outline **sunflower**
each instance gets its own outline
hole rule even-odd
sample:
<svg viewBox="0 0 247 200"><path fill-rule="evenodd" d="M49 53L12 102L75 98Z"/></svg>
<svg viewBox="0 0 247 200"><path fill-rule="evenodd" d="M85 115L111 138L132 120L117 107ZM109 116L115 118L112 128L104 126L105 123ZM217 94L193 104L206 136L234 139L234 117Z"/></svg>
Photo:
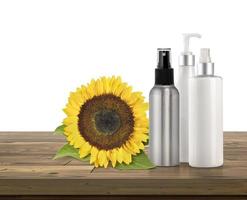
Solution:
<svg viewBox="0 0 247 200"><path fill-rule="evenodd" d="M148 138L148 120L146 114L149 105L145 102L141 92L132 92L132 87L123 82L120 77L108 77L103 77L92 81L86 86L83 85L74 92L71 92L65 109L64 110L67 116L63 122L65 126L65 134L70 145L71 145L78 149L80 157L83 158L90 155L90 164L94 164L97 167L107 167L110 162L113 167L118 163L130 164L132 161L132 156L137 154L144 149L144 142L146 142Z"/></svg>

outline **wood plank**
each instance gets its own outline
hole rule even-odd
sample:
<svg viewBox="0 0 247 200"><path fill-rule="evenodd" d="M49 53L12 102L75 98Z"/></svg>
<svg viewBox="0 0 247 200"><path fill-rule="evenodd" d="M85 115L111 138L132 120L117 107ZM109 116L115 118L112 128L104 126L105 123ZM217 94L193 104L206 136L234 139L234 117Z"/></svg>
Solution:
<svg viewBox="0 0 247 200"><path fill-rule="evenodd" d="M0 142L4 143L19 142L58 142L64 142L65 140L64 136L60 135L54 135L53 132L33 132L29 131L31 132L0 132Z"/></svg>
<svg viewBox="0 0 247 200"><path fill-rule="evenodd" d="M100 179L104 178L105 179L114 179L125 178L128 174L128 179L139 179L139 180L152 178L153 179L172 179L176 180L189 179L194 181L195 179L204 180L205 178L214 180L221 179L226 179L247 180L247 170L246 166L247 162L245 164L239 163L233 166L229 165L229 163L225 164L223 167L211 169L194 168L190 168L187 164L183 164L178 167L170 167L168 168L160 167L150 170L132 170L127 172L127 174L125 170L119 170L110 168L106 169L99 168L94 170L94 172L90 178Z"/></svg>
<svg viewBox="0 0 247 200"><path fill-rule="evenodd" d="M59 147L63 145L65 141L63 136L55 136L50 132L21 132L14 132L4 133L0 132L0 195L99 195L164 195L247 195L247 133L224 133L224 150L225 158L223 167L211 169L202 169L190 168L187 164L183 164L178 167L160 167L150 170L134 170L130 171L118 170L110 168L106 169L99 168L93 170L93 166L74 160L68 159L64 159L53 161L52 158Z"/></svg>
<svg viewBox="0 0 247 200"><path fill-rule="evenodd" d="M47 180L56 179L69 179L73 178L78 179L82 179L86 177L90 174L94 167L92 166L87 166L83 165L79 166L46 166L40 165L42 166L1 166L0 169L0 178L3 179L10 179L14 180L18 179L22 180L23 179L49 179Z"/></svg>
<svg viewBox="0 0 247 200"><path fill-rule="evenodd" d="M217 179L206 179L202 180L198 179L192 181L188 179L181 180L171 179L149 179L145 181L137 179L138 180L128 179L97 179L95 180L86 178L84 179L11 179L5 179L0 182L0 194L3 195L75 195L149 195L247 195L246 187L247 188L246 180L235 180L227 179L223 180Z"/></svg>
<svg viewBox="0 0 247 200"><path fill-rule="evenodd" d="M0 157L0 167L3 166L40 166L38 165L51 166L64 165L68 163L73 159L68 157L67 158L63 158L55 160L53 160L54 155L32 155L28 156L24 155L20 155L12 156L5 155Z"/></svg>
<svg viewBox="0 0 247 200"><path fill-rule="evenodd" d="M53 158L59 148L61 148L66 142L64 137L59 135L54 135L53 132L0 132L0 166L37 166L41 165L50 166L55 166L68 164L74 159L68 158L64 158L53 160ZM89 165L85 163L72 161L73 165Z"/></svg>
<svg viewBox="0 0 247 200"><path fill-rule="evenodd" d="M25 156L23 155L54 155L57 151L60 148L66 143L64 142L22 142L6 143L2 143L1 141L0 146L0 156L7 155L12 156L21 155Z"/></svg>
<svg viewBox="0 0 247 200"><path fill-rule="evenodd" d="M246 200L246 196L242 195L236 196L232 196L220 195L222 196L216 195L205 196L197 195L182 195L178 196L170 195L151 195L153 196L147 195L132 195L134 196L126 195L116 195L112 196L106 195L24 195L20 196L2 196L2 199L7 200L93 200L97 199L102 200L148 200L152 199L159 200Z"/></svg>

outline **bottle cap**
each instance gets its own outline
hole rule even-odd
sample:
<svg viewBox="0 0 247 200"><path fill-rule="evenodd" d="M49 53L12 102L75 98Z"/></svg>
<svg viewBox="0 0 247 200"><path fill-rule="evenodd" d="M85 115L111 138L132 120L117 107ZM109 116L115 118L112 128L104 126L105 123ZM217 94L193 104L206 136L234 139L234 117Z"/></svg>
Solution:
<svg viewBox="0 0 247 200"><path fill-rule="evenodd" d="M184 50L181 54L179 58L179 66L194 66L195 64L195 56L189 49L189 44L190 38L194 37L197 38L201 38L201 35L196 33L185 33L187 34L183 34Z"/></svg>
<svg viewBox="0 0 247 200"><path fill-rule="evenodd" d="M197 74L198 75L214 75L214 64L211 60L210 53L210 49L208 48L202 48L200 51L200 60L198 65Z"/></svg>
<svg viewBox="0 0 247 200"><path fill-rule="evenodd" d="M157 67L155 70L155 84L158 85L170 85L174 84L174 80L173 69L171 68L171 64L170 57L171 49L169 48L159 48L158 50L157 48L158 54L158 62Z"/></svg>

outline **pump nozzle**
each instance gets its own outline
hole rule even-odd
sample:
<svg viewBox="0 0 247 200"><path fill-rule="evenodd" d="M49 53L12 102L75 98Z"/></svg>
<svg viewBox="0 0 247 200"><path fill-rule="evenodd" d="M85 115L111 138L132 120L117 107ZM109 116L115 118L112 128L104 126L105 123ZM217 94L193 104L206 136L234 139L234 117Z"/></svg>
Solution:
<svg viewBox="0 0 247 200"><path fill-rule="evenodd" d="M183 34L184 49L180 56L179 61L179 65L182 66L194 66L195 64L195 57L192 53L191 51L190 53L189 46L190 38L194 37L199 38L201 38L201 35L196 33L185 33L187 34Z"/></svg>
<svg viewBox="0 0 247 200"><path fill-rule="evenodd" d="M210 50L209 48L201 48L200 53L200 63L211 63Z"/></svg>
<svg viewBox="0 0 247 200"><path fill-rule="evenodd" d="M199 38L201 38L201 35L196 33L185 33L187 34L183 34L184 46L184 52L182 53L187 54L191 54L191 52L189 50L189 44L190 38L194 37Z"/></svg>
<svg viewBox="0 0 247 200"><path fill-rule="evenodd" d="M170 53L171 49L169 48L159 48L157 49L158 53L158 68L162 68L161 69L165 68L169 68L171 67L170 58Z"/></svg>

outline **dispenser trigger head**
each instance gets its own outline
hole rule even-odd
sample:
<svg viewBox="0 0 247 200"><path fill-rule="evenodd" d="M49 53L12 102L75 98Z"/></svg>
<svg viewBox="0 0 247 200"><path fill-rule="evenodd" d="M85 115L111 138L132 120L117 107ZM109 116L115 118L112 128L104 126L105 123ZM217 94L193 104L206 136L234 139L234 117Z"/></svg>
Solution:
<svg viewBox="0 0 247 200"><path fill-rule="evenodd" d="M184 44L184 54L189 54L190 53L189 48L189 46L190 38L194 37L197 38L201 38L201 35L197 33L185 33L183 34Z"/></svg>

